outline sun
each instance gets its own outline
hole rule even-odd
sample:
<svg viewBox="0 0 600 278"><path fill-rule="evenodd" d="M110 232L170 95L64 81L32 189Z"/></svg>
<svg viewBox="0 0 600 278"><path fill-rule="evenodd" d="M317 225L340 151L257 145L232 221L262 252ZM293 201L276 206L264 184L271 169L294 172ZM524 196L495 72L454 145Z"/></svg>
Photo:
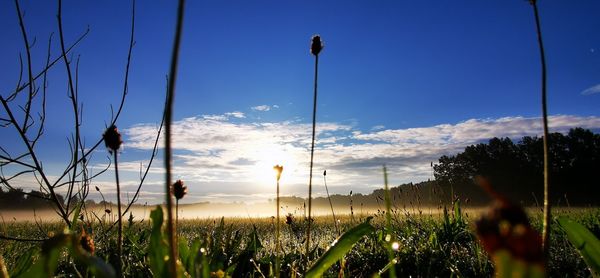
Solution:
<svg viewBox="0 0 600 278"><path fill-rule="evenodd" d="M283 172L281 176L280 183L283 184L287 181L291 180L291 175L295 172L294 170L298 169L298 161L292 150L286 149L282 146L271 146L267 147L261 147L257 149L255 158L256 162L252 168L252 172L250 176L252 176L252 182L258 184L262 187L267 187L274 186L276 182L276 171L272 168L276 165L280 165L283 166Z"/></svg>

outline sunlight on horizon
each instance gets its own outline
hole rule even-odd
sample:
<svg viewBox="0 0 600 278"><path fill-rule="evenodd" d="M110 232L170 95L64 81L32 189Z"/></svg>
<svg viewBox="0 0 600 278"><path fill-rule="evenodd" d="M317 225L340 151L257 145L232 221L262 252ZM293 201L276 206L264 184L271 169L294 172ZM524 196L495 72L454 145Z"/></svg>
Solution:
<svg viewBox="0 0 600 278"><path fill-rule="evenodd" d="M270 189L275 187L276 181L276 171L272 168L276 165L281 165L284 167L280 182L283 187L286 182L297 182L301 179L293 174L301 169L301 164L298 157L290 152L286 151L284 146L278 145L264 145L258 147L255 152L257 161L251 168L253 181L258 183L263 188L265 187Z"/></svg>

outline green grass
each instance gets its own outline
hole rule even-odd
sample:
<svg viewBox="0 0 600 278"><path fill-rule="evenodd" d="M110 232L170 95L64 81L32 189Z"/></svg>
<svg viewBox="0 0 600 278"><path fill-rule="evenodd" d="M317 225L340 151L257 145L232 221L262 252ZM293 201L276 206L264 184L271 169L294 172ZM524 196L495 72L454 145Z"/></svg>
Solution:
<svg viewBox="0 0 600 278"><path fill-rule="evenodd" d="M409 214L401 210L392 210L391 219L393 236L401 245L394 255L397 261L395 270L399 277L412 276L432 277L437 276L488 277L494 274L493 265L475 237L472 226L477 212L468 210L457 215L450 208L446 215L442 211L434 215L422 214ZM232 276L243 274L248 277L267 277L274 272L275 252L275 224L273 218L227 218L220 219L186 220L179 221L180 256L185 268L198 277L203 273L217 275L219 271ZM368 233L346 254L343 272L348 277L369 277L386 268L389 261L385 241L385 212L376 213L371 223L376 232ZM152 233L150 220L134 221L124 224L124 274L129 277L147 277L152 275L148 261L149 246ZM585 263L558 225L553 225L549 270L550 277L578 277L590 275ZM308 223L296 214L294 224L288 225L282 222L281 239L283 251L281 258L281 277L287 277L305 272L304 249L305 227ZM23 242L0 240L0 252L11 275L19 271L20 264L30 265L40 258L41 244L36 242ZM317 247L311 251L314 259L307 265L313 265L330 247L338 235L330 216L316 217L312 225L312 240ZM97 257L113 265L117 265L116 230L104 235L97 223L92 225ZM600 233L600 209L564 209L556 211L555 217L564 215L582 224L598 237ZM5 222L0 227L4 234L24 238L38 238L43 236L35 224L23 222ZM70 274L86 276L86 267L78 263L73 264L64 249L61 253L56 275ZM340 229L347 231L367 219L356 217L352 226L350 216L339 215ZM542 214L537 210L529 210L533 226L539 231L542 224ZM64 229L61 223L43 223L40 227L44 230L58 233ZM340 271L340 263L336 262L325 272L325 276L337 276ZM34 259L30 262L24 260L32 255Z"/></svg>

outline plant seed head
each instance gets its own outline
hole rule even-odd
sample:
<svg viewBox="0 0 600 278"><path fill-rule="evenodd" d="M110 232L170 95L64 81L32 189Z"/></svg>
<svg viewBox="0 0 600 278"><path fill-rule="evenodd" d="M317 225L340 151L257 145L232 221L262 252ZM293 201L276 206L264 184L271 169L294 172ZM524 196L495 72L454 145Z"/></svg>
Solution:
<svg viewBox="0 0 600 278"><path fill-rule="evenodd" d="M121 139L121 136L116 126L114 125L110 125L112 126L108 127L103 135L103 138L106 146L109 150L110 153L117 151L120 147L123 142Z"/></svg>
<svg viewBox="0 0 600 278"><path fill-rule="evenodd" d="M280 166L281 165L276 165L272 168L276 171L276 175L277 181L279 181L283 170L283 166L282 165Z"/></svg>
<svg viewBox="0 0 600 278"><path fill-rule="evenodd" d="M93 238L84 231L81 235L80 240L81 247L92 255L94 255L95 250L95 246Z"/></svg>
<svg viewBox="0 0 600 278"><path fill-rule="evenodd" d="M316 56L319 55L319 54L324 47L324 45L322 41L321 42L321 37L318 35L314 35L311 40L312 40L311 47L310 51L312 52L310 53Z"/></svg>
<svg viewBox="0 0 600 278"><path fill-rule="evenodd" d="M177 180L173 185L173 193L176 199L178 200L183 198L187 193L187 186L184 186L184 185L183 181L179 180Z"/></svg>

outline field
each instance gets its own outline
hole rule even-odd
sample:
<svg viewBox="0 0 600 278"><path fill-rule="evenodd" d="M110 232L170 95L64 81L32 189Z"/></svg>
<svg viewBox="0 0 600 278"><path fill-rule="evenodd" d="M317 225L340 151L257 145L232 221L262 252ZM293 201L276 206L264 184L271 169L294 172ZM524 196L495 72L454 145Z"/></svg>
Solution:
<svg viewBox="0 0 600 278"><path fill-rule="evenodd" d="M473 224L479 217L480 210L448 211L438 208L435 214L421 214L399 209L392 211L392 228L391 239L399 244L394 248L397 274L401 277L488 277L494 274L494 266L473 232ZM275 224L273 218L215 218L199 220L180 220L178 224L179 250L182 263L188 267L188 272L200 277L204 267L209 267L210 275L214 277L224 276L263 277L272 276L275 259ZM377 229L361 239L345 256L342 265L338 262L326 271L324 275L332 277L342 273L346 277L370 277L385 269L388 262L385 231L385 212L372 214L371 224ZM151 221L132 218L124 226L124 275L128 277L150 277L153 273L148 263L150 240L152 232ZM282 218L281 242L282 246L281 277L302 276L305 270L304 252L305 222L302 215L295 215L291 218ZM585 277L591 275L585 263L558 225L553 226L548 274L553 277ZM40 243L8 240L0 240L1 254L12 277L19 277L18 272L26 271L31 262L27 260L32 257L35 262L42 248ZM105 232L110 224L95 221L88 227L88 223L79 223L93 235L95 255L115 266L117 257L116 242L116 229ZM39 223L8 221L2 224L1 230L5 234L21 238L40 238L47 231L60 232L64 226L59 222ZM331 216L315 217L313 228L313 241L315 245L309 265L327 250L338 236ZM559 209L555 215L566 215L590 229L596 236L600 235L600 209L580 209ZM57 275L69 277L86 276L86 269L79 264L75 264L64 249L60 256ZM366 220L367 214L353 216L348 215L338 216L340 233ZM541 213L539 209L529 209L532 226L537 230L541 229ZM193 261L189 261L189 254L195 254Z"/></svg>

